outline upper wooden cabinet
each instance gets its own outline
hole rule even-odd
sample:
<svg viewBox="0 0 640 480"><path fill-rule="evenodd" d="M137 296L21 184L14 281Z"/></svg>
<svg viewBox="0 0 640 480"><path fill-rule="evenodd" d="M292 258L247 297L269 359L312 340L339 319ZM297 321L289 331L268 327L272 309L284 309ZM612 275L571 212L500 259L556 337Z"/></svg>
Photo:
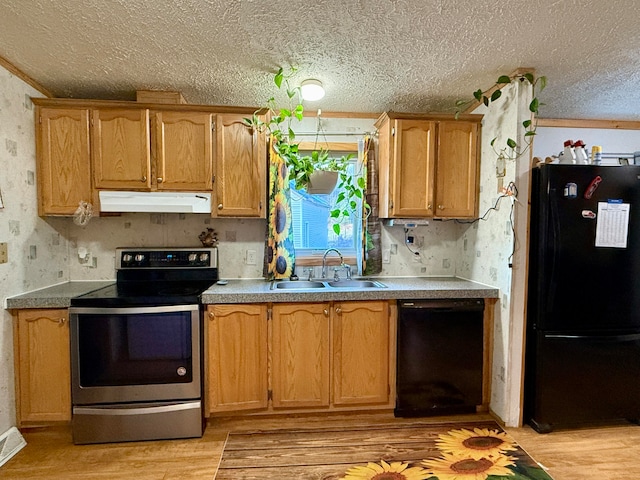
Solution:
<svg viewBox="0 0 640 480"><path fill-rule="evenodd" d="M49 215L73 215L81 201L92 202L89 122L90 110L86 108L60 108L36 107L35 117L36 121L36 141L38 192L39 193L38 212L40 216Z"/></svg>
<svg viewBox="0 0 640 480"><path fill-rule="evenodd" d="M149 111L145 109L132 109L118 108L116 109L98 109L92 110L92 152L94 185L96 189L138 190L148 190L152 187L149 118Z"/></svg>
<svg viewBox="0 0 640 480"><path fill-rule="evenodd" d="M216 139L215 186L215 201L212 215L220 217L256 217L265 218L266 214L266 140L264 135L246 126L243 122L245 115L235 114L217 114L215 124Z"/></svg>
<svg viewBox="0 0 640 480"><path fill-rule="evenodd" d="M97 200L97 190L110 190L213 192L212 216L266 218L266 135L257 133L241 121L255 111L249 108L175 104L150 104L116 101L61 99L32 99L36 105L38 168L40 200L40 215L73 215L80 201Z"/></svg>
<svg viewBox="0 0 640 480"><path fill-rule="evenodd" d="M384 218L417 218L424 217L447 218L473 218L477 212L480 122L482 117L475 115L462 115L458 120L446 115L424 115L385 113L377 120L379 152L379 217Z"/></svg>
<svg viewBox="0 0 640 480"><path fill-rule="evenodd" d="M92 112L92 144L94 183L96 189L178 191L210 191L212 187L212 114L207 112L151 111L144 109L99 109Z"/></svg>

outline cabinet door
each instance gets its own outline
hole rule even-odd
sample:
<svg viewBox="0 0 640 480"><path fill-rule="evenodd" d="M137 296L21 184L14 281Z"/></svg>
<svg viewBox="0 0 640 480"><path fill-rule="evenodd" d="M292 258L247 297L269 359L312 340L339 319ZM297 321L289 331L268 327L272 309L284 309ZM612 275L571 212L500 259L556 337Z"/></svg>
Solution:
<svg viewBox="0 0 640 480"><path fill-rule="evenodd" d="M440 122L438 128L438 156L436 168L436 217L463 218L472 218L476 216L478 190L478 139L479 124L460 120Z"/></svg>
<svg viewBox="0 0 640 480"><path fill-rule="evenodd" d="M333 405L366 404L381 404L389 402L390 388L389 362L390 352L389 346L390 330L389 308L387 301L354 301L350 302L336 302L334 307L333 328Z"/></svg>
<svg viewBox="0 0 640 480"><path fill-rule="evenodd" d="M247 126L243 122L244 115L232 114L218 114L216 122L216 206L212 215L222 217L249 217L266 218L266 143L264 135Z"/></svg>
<svg viewBox="0 0 640 480"><path fill-rule="evenodd" d="M92 202L89 124L89 109L37 107L36 118L39 202L39 215L73 215L81 201Z"/></svg>
<svg viewBox="0 0 640 480"><path fill-rule="evenodd" d="M323 407L329 405L329 303L297 303L295 304L274 304L273 308L272 393L272 404L274 408L289 407Z"/></svg>
<svg viewBox="0 0 640 480"><path fill-rule="evenodd" d="M207 388L210 411L228 411L266 408L268 403L267 354L267 305L249 304L231 304L229 305L212 305L208 307L208 363Z"/></svg>
<svg viewBox="0 0 640 480"><path fill-rule="evenodd" d="M433 215L433 199L435 156L435 142L436 122L421 120L395 120L394 138L394 144L392 172L391 176L393 184L390 209L392 217L424 217Z"/></svg>
<svg viewBox="0 0 640 480"><path fill-rule="evenodd" d="M70 354L68 314L67 309L35 309L18 311L15 336L16 392L19 424L30 423L43 423L55 421L71 421Z"/></svg>
<svg viewBox="0 0 640 480"><path fill-rule="evenodd" d="M115 108L111 109L92 110L92 154L94 174L94 185L96 189L147 190L151 187L151 168L149 122L149 112L145 109L134 109Z"/></svg>
<svg viewBox="0 0 640 480"><path fill-rule="evenodd" d="M155 172L152 182L158 190L187 191L211 191L213 187L212 144L212 113L200 112L189 112L167 111L165 112L155 112Z"/></svg>

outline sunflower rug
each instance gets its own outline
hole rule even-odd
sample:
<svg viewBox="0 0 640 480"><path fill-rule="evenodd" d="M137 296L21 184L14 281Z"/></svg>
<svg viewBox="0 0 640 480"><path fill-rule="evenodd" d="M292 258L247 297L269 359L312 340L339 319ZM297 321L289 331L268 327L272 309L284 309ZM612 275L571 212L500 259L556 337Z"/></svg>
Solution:
<svg viewBox="0 0 640 480"><path fill-rule="evenodd" d="M302 480L553 480L495 421L428 424L406 424L367 426L346 429L332 428L297 429L244 432L231 432L228 436L215 480L291 479Z"/></svg>

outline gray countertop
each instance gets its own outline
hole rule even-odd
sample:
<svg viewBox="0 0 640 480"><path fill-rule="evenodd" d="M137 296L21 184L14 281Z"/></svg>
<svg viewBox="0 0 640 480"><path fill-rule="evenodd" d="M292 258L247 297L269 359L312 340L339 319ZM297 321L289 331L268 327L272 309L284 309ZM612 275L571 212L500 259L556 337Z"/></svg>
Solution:
<svg viewBox="0 0 640 480"><path fill-rule="evenodd" d="M202 294L202 302L206 304L221 303L302 302L340 301L353 300L459 298L498 298L499 293L498 289L479 283L452 277L388 277L370 278L365 278L375 280L385 284L386 288L351 289L347 290L332 288L293 290L285 290L271 289L271 283L263 280L229 280L226 285L214 285Z"/></svg>
<svg viewBox="0 0 640 480"><path fill-rule="evenodd" d="M271 283L261 279L249 280L229 280L226 285L213 285L201 295L203 304L225 303L307 302L360 300L470 298L498 298L499 290L488 285L452 277L381 277L373 279L385 284L386 288L351 289L345 290L332 288L297 290L285 290L271 289ZM69 308L70 298L96 290L114 282L112 281L73 281L6 298L6 309L53 308Z"/></svg>
<svg viewBox="0 0 640 480"><path fill-rule="evenodd" d="M70 306L70 298L84 294L114 283L114 281L71 281L11 297L6 298L6 309L13 309L48 308L66 308Z"/></svg>

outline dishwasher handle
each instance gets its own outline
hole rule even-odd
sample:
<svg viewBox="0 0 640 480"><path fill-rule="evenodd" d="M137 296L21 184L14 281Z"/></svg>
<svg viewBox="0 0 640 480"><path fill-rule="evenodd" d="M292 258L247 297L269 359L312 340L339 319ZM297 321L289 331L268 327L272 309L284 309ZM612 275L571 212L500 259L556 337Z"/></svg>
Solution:
<svg viewBox="0 0 640 480"><path fill-rule="evenodd" d="M484 299L480 298L481 299L474 298L476 299L445 299L423 300L399 300L398 305L401 310L420 310L427 309L431 311L445 312L468 311L480 311L484 309Z"/></svg>

